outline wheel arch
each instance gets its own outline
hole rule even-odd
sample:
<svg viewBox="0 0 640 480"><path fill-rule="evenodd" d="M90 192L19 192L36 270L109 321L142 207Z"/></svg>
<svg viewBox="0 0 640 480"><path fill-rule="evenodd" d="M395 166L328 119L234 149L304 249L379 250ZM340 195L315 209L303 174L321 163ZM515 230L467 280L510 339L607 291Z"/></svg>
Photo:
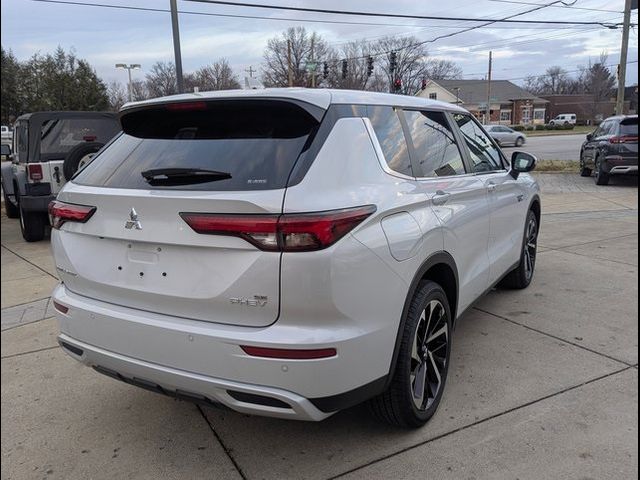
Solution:
<svg viewBox="0 0 640 480"><path fill-rule="evenodd" d="M417 270L410 285L405 301L396 336L391 364L385 383L385 389L389 386L395 370L400 348L402 337L402 333L404 329L411 301L420 282L426 280L430 280L439 284L443 289L447 295L452 317L452 322L455 328L458 308L459 289L458 270L454 258L447 251L441 251L433 254L426 259Z"/></svg>

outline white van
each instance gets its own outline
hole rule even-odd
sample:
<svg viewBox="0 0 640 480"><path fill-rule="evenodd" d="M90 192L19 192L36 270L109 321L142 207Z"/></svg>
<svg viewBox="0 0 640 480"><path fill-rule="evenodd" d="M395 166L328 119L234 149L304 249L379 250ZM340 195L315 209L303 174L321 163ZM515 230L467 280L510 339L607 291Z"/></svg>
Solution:
<svg viewBox="0 0 640 480"><path fill-rule="evenodd" d="M576 123L576 114L570 113L566 113L568 114L561 114L556 117L549 122L550 125L562 125L571 124L575 125Z"/></svg>

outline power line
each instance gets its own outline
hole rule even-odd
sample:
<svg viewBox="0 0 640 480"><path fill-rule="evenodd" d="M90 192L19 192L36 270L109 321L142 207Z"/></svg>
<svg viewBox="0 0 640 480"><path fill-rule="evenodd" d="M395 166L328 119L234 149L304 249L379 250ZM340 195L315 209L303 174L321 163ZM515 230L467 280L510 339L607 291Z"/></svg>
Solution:
<svg viewBox="0 0 640 480"><path fill-rule="evenodd" d="M618 13L622 14L623 12L619 10L602 9L598 8L579 7L572 4L568 5L554 5L553 8L569 8L573 10L579 10L599 12ZM540 5L539 3L511 0L487 0L489 1L499 3L513 4L524 5Z"/></svg>
<svg viewBox="0 0 640 480"><path fill-rule="evenodd" d="M503 23L538 24L573 25L598 25L610 28L605 23L596 21L588 22L553 20L515 20L511 16L503 18L494 19L467 17L453 17L403 14L384 12L375 12L338 10L303 7L248 3L249 2L235 2L220 0L184 0L196 3L221 5L239 7L299 12L338 15L396 18L428 20L451 21ZM540 8L531 9L530 11L534 11L549 5L536 5ZM565 0L560 0L552 3L561 3ZM523 12L514 16L520 15L527 12Z"/></svg>
<svg viewBox="0 0 640 480"><path fill-rule="evenodd" d="M431 28L440 28L444 29L457 28L454 26L427 24L384 23L338 20L305 19L286 17L273 17L256 15L238 14L230 14L184 10L179 10L178 13L187 15L217 17L227 18L250 19L304 23L336 24L341 25L357 25L387 27L408 27ZM68 5L105 8L149 12L171 13L169 9L108 4L102 3L90 3L81 1L65 0L31 0L35 2ZM521 28L516 26L510 27L503 27L504 28L516 29Z"/></svg>
<svg viewBox="0 0 640 480"><path fill-rule="evenodd" d="M549 74L541 74L539 75L529 75L522 77L517 77L505 79L496 79L499 80L510 80L508 81L517 80L524 80L531 77L538 78L550 76ZM566 70L562 73L573 73L582 72L584 69L576 69L574 70ZM608 68L617 67L619 64L612 64L608 65L604 65L603 68ZM634 60L626 62L627 65L634 64L638 63L638 60Z"/></svg>

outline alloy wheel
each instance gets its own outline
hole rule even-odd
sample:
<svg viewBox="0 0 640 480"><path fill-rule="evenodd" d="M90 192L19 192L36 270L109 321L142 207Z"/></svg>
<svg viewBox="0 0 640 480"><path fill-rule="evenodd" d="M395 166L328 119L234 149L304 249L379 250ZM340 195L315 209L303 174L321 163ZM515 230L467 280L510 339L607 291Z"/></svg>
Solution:
<svg viewBox="0 0 640 480"><path fill-rule="evenodd" d="M439 300L431 300L423 311L416 326L411 355L411 372L410 377L413 403L419 411L428 409L437 397L443 385L444 376L446 371L447 353L449 338L449 324L446 310Z"/></svg>
<svg viewBox="0 0 640 480"><path fill-rule="evenodd" d="M535 265L537 249L537 223L534 217L532 217L527 226L526 235L526 239L524 247L524 261L525 273L527 280L530 280L533 275Z"/></svg>

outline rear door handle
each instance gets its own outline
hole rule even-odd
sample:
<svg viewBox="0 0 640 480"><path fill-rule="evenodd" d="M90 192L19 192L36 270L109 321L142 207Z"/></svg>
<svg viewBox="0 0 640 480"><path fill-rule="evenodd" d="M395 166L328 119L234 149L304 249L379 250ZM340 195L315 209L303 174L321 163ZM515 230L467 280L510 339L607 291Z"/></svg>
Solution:
<svg viewBox="0 0 640 480"><path fill-rule="evenodd" d="M493 182L489 182L487 185L487 190L490 192L492 192L496 190L497 186L498 185Z"/></svg>
<svg viewBox="0 0 640 480"><path fill-rule="evenodd" d="M449 199L451 196L451 194L443 191L442 190L438 190L432 198L432 203L435 205L442 205L446 203Z"/></svg>

